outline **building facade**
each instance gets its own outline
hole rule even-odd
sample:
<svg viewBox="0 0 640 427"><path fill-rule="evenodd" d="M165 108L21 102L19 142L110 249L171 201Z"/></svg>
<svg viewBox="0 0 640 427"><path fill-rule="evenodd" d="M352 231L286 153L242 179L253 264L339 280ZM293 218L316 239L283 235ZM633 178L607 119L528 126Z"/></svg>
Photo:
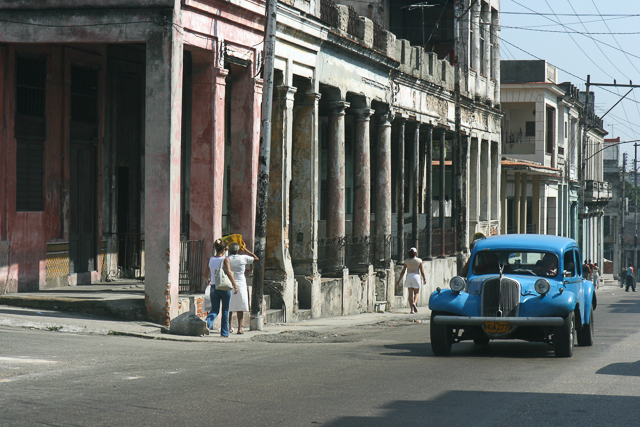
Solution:
<svg viewBox="0 0 640 427"><path fill-rule="evenodd" d="M85 0L58 0L52 3L0 1L0 16L6 24L0 33L0 113L6 126L0 130L0 151L5 152L0 180L0 288L3 294L99 281L124 276L144 278L149 320L165 323L187 308L179 294L201 292L201 269L218 237L236 232L252 247L255 223L262 82L264 3L248 1L232 3L213 0L110 0L99 5ZM351 314L372 309L377 299L394 306L406 305L405 289L395 286L396 265L410 246L419 247L429 279L422 298L455 274L467 251L470 233L497 234L500 224L500 145L498 1L476 2L460 21L460 34L455 38L453 5L445 4L429 12L430 20L439 15L441 31L426 44L416 34L397 39L386 19L375 22L347 6L325 1L294 0L279 3L275 65L265 283L287 319ZM452 62L458 45L459 77ZM391 22L401 18L385 12Z"/></svg>

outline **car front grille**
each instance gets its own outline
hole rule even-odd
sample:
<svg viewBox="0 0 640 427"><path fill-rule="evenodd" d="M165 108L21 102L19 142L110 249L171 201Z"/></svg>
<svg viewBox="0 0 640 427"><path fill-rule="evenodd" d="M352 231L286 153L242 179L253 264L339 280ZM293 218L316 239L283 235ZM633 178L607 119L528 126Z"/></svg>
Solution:
<svg viewBox="0 0 640 427"><path fill-rule="evenodd" d="M481 305L482 303L482 316L489 317L517 317L519 313L520 292L521 287L518 281L505 277L500 278L496 277L488 280L483 283Z"/></svg>

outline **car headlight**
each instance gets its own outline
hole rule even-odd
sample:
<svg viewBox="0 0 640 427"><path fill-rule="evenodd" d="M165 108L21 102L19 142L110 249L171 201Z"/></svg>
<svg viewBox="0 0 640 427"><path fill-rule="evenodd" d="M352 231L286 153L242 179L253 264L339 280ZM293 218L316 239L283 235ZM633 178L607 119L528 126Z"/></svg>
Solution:
<svg viewBox="0 0 640 427"><path fill-rule="evenodd" d="M466 285L465 279L460 276L454 276L450 281L450 287L454 292L458 292L463 291Z"/></svg>
<svg viewBox="0 0 640 427"><path fill-rule="evenodd" d="M544 279L541 278L536 281L534 287L536 291L540 294L544 296L545 295L549 292L550 288L550 284L548 280Z"/></svg>

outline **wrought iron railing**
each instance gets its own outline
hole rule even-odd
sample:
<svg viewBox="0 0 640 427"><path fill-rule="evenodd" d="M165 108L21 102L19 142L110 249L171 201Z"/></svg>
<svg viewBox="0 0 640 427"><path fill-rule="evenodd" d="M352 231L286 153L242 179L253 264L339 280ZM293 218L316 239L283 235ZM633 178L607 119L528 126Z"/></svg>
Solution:
<svg viewBox="0 0 640 427"><path fill-rule="evenodd" d="M383 29L381 25L380 25L375 21L373 21L373 45L374 49L381 50L385 49L384 48L383 43Z"/></svg>
<svg viewBox="0 0 640 427"><path fill-rule="evenodd" d="M144 248L145 240L144 233L118 233L118 266L122 271L121 276L126 277L140 279L144 277L143 265Z"/></svg>
<svg viewBox="0 0 640 427"><path fill-rule="evenodd" d="M357 37L358 33L357 32L357 28L359 20L359 15L356 11L352 6L348 6L348 12L349 16L348 20L347 33L353 37Z"/></svg>
<svg viewBox="0 0 640 427"><path fill-rule="evenodd" d="M201 287L203 270L202 266L204 254L204 240L184 240L180 242L180 256L179 279L179 292L186 293L193 293L201 291Z"/></svg>
<svg viewBox="0 0 640 427"><path fill-rule="evenodd" d="M324 21L334 27L338 24L335 19L335 15L334 11L335 3L330 0L321 0L320 11L320 19Z"/></svg>

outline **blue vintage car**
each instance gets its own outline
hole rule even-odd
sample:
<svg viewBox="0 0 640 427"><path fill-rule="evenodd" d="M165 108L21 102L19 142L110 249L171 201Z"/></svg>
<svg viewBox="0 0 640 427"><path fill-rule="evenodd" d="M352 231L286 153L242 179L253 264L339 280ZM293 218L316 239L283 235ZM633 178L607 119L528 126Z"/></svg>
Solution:
<svg viewBox="0 0 640 427"><path fill-rule="evenodd" d="M468 263L460 276L450 279L450 289L438 289L430 296L429 307L432 312L430 326L432 349L435 355L449 355L453 343L472 339L477 345L487 345L491 339L520 339L532 342L545 342L554 346L555 355L559 357L572 357L575 335L579 346L589 346L593 345L594 327L593 311L597 308L597 301L593 283L583 277L580 249L574 240L562 237L542 235L518 235L510 234L476 240Z"/></svg>

